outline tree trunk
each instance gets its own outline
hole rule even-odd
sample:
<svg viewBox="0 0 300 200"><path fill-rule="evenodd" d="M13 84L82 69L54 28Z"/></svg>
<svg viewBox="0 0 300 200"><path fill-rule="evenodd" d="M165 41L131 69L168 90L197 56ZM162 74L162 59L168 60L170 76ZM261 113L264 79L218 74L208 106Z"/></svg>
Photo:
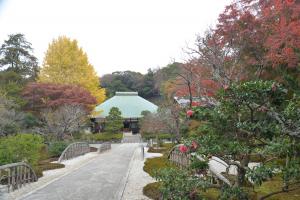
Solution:
<svg viewBox="0 0 300 200"><path fill-rule="evenodd" d="M246 184L246 178L245 180L246 170L246 166L247 168L250 161L250 157L247 153L247 155L244 155L243 159L242 159L240 164L241 166L237 168L237 179L235 185L239 187L240 187Z"/></svg>
<svg viewBox="0 0 300 200"><path fill-rule="evenodd" d="M189 107L191 110L192 106L193 96L192 95L191 84L189 81L188 83L189 97L190 102L189 103Z"/></svg>
<svg viewBox="0 0 300 200"><path fill-rule="evenodd" d="M159 137L157 133L156 136L156 140L157 146L156 144L158 150L159 146Z"/></svg>

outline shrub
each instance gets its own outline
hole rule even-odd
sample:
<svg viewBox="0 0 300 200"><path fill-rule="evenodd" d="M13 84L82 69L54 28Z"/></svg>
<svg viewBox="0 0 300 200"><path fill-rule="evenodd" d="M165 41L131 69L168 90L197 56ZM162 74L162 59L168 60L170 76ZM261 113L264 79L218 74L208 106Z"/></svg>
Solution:
<svg viewBox="0 0 300 200"><path fill-rule="evenodd" d="M40 151L43 145L43 140L40 135L32 134L17 134L19 135L5 137L0 139L0 165L9 164L7 163L23 162L21 161L27 162L32 166L36 165L40 155Z"/></svg>
<svg viewBox="0 0 300 200"><path fill-rule="evenodd" d="M198 199L198 200L203 199L199 196L198 189L202 183L198 178L192 177L190 175L188 171L186 170L182 170L171 168L168 168L158 171L155 175L156 180L161 182L160 191L162 193L163 199L183 200Z"/></svg>
<svg viewBox="0 0 300 200"><path fill-rule="evenodd" d="M155 200L159 200L161 194L159 190L160 184L159 182L155 182L153 183L147 184L143 189L143 194L148 197Z"/></svg>
<svg viewBox="0 0 300 200"><path fill-rule="evenodd" d="M68 145L66 142L60 141L56 141L58 142L54 142L49 145L49 150L48 150L51 157L59 157L61 154L65 149Z"/></svg>
<svg viewBox="0 0 300 200"><path fill-rule="evenodd" d="M84 139L91 141L104 141L102 142L117 140L121 140L123 138L123 134L121 133L100 133L96 134L90 134L85 136Z"/></svg>

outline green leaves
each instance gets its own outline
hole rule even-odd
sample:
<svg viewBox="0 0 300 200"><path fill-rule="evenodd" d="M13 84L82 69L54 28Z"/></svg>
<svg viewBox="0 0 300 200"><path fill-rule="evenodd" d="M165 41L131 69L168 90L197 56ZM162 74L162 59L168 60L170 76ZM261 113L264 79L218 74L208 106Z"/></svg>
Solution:
<svg viewBox="0 0 300 200"><path fill-rule="evenodd" d="M197 193L197 189L201 188L204 189L209 185L209 183L196 177L190 176L189 172L185 170L182 170L170 168L165 168L156 173L155 176L156 180L161 182L162 183L160 189L161 192L163 196L163 199L178 200L186 200L193 199L193 198L201 200L203 198Z"/></svg>
<svg viewBox="0 0 300 200"><path fill-rule="evenodd" d="M263 165L256 167L252 169L248 169L246 176L248 178L256 185L260 185L265 181L268 179L273 177L274 173L274 168L268 166Z"/></svg>

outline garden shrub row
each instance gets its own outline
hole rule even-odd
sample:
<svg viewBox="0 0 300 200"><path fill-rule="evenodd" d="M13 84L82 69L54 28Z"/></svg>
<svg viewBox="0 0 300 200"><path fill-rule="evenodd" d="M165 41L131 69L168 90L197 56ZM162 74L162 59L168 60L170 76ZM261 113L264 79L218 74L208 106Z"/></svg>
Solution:
<svg viewBox="0 0 300 200"><path fill-rule="evenodd" d="M103 141L101 142L113 141L118 142L116 141L121 141L123 137L123 134L121 133L98 133L96 134L92 134L84 135L82 139L84 140L91 141Z"/></svg>
<svg viewBox="0 0 300 200"><path fill-rule="evenodd" d="M171 140L173 138L171 134L165 133L161 133L163 134L159 134L158 137L160 140L166 139L167 140ZM143 134L142 137L147 140L152 139L156 139L156 134Z"/></svg>

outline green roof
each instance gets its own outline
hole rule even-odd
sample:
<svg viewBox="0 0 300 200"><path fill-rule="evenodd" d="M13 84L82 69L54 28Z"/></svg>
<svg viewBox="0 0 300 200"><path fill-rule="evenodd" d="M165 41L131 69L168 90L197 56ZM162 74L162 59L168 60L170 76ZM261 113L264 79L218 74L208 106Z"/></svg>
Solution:
<svg viewBox="0 0 300 200"><path fill-rule="evenodd" d="M139 96L137 92L116 92L115 96L107 100L101 104L97 106L96 105L95 111L98 112L102 112L94 117L99 118L104 118L108 116L109 112L112 107L118 107L119 109L122 113L122 117L125 118L138 118L142 117L141 112L146 110L152 112L156 112L158 107L154 104Z"/></svg>

